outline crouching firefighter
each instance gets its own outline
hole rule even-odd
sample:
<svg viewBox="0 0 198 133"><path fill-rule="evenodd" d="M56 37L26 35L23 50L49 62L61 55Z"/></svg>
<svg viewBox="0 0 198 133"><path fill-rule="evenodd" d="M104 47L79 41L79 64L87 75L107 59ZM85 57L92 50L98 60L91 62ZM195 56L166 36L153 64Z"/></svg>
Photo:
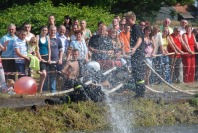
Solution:
<svg viewBox="0 0 198 133"><path fill-rule="evenodd" d="M72 52L72 60L69 60L64 68L61 72L62 76L63 74L65 78L64 86L62 87L69 89L73 88L74 90L74 91L69 93L63 97L62 97L58 99L45 99L45 103L52 105L55 104L62 104L66 103L82 101L91 100L95 102L102 101L104 100L104 94L101 89L100 86L90 85L84 85L80 79L82 79L84 69L83 67L84 65L82 61L78 60L79 52L76 48Z"/></svg>

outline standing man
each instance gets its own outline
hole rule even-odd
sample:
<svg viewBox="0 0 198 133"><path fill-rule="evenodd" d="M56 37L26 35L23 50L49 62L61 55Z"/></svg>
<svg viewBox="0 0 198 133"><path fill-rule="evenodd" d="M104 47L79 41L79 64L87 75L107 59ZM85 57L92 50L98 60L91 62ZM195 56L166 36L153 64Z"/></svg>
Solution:
<svg viewBox="0 0 198 133"><path fill-rule="evenodd" d="M180 26L178 27L180 31L180 35L184 35L182 34L186 33L185 27L188 25L188 21L184 19L183 19L181 20L180 21Z"/></svg>
<svg viewBox="0 0 198 133"><path fill-rule="evenodd" d="M62 44L61 40L56 35L57 30L56 26L50 26L49 33L50 42L51 54L51 58L52 64L49 65L49 69L50 73L48 74L50 79L50 91L53 93L57 92L56 91L56 73L55 71L60 67L58 66L62 65L62 54L63 56Z"/></svg>
<svg viewBox="0 0 198 133"><path fill-rule="evenodd" d="M141 97L143 97L145 92L145 84L144 77L145 77L144 73L145 69L144 58L145 58L144 53L144 42L143 33L140 27L136 24L135 25L136 19L136 15L132 12L129 12L125 13L127 24L131 26L130 37L131 56L131 58L132 73L134 80L136 89L135 90L136 94L135 96L136 98Z"/></svg>
<svg viewBox="0 0 198 133"><path fill-rule="evenodd" d="M9 41L7 46L7 50L2 53L1 57L4 58L14 58L14 50L13 45L14 41L18 38L15 34L16 30L16 28L15 24L10 24L8 27L8 33L4 36L1 38L0 43L4 46L6 41ZM15 80L15 75L6 75L7 74L5 73L11 72L15 72L15 60L13 59L9 60L2 60L2 64L4 68L4 71L6 76L4 77L7 79L11 79Z"/></svg>
<svg viewBox="0 0 198 133"><path fill-rule="evenodd" d="M32 32L31 34L31 24L26 22L26 23L23 24L23 30L27 32L27 34L26 38L25 38L28 43L32 37L36 37L35 36Z"/></svg>
<svg viewBox="0 0 198 133"><path fill-rule="evenodd" d="M62 44L63 55L65 52L66 54L67 49L69 45L69 41L65 35L66 31L66 27L64 25L60 25L58 31L58 35L57 35L60 40L61 40Z"/></svg>
<svg viewBox="0 0 198 133"><path fill-rule="evenodd" d="M160 30L163 31L163 29L167 27L169 31L169 34L172 34L173 33L173 29L170 27L171 21L169 18L167 18L163 21L163 25L161 27L160 25Z"/></svg>
<svg viewBox="0 0 198 133"><path fill-rule="evenodd" d="M100 24L98 30L98 34L91 37L88 45L89 50L92 52L92 60L95 61L99 62L103 70L106 70L112 68L112 63L110 59L110 54L113 54L114 50L113 52L113 46L111 38L107 36L107 28L105 24Z"/></svg>

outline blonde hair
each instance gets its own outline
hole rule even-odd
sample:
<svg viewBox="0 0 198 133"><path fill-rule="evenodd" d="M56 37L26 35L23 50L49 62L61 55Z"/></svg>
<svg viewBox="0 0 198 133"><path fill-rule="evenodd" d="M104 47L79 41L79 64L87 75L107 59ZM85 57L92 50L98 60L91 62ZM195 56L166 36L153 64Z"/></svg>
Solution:
<svg viewBox="0 0 198 133"><path fill-rule="evenodd" d="M124 16L127 17L131 18L136 19L136 16L134 12L130 11L126 13L125 12Z"/></svg>
<svg viewBox="0 0 198 133"><path fill-rule="evenodd" d="M13 79L8 79L6 83L8 84L6 85L10 84L8 85L14 86L15 82Z"/></svg>
<svg viewBox="0 0 198 133"><path fill-rule="evenodd" d="M36 45L38 45L38 41L36 37L32 37L29 42L31 45L31 42L36 42Z"/></svg>

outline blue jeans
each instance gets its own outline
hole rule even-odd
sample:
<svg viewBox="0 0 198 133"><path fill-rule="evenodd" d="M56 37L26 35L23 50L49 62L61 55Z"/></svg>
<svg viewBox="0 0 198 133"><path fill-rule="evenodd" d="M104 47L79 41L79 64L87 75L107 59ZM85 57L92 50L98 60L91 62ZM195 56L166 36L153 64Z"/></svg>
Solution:
<svg viewBox="0 0 198 133"><path fill-rule="evenodd" d="M171 58L171 62L173 69L172 68L173 74L173 79L178 83L183 83L183 67L182 58Z"/></svg>
<svg viewBox="0 0 198 133"><path fill-rule="evenodd" d="M17 77L19 78L24 76L25 75L25 65L24 63L15 63L15 67L17 72L21 72L23 74L24 74L24 75L20 75Z"/></svg>
<svg viewBox="0 0 198 133"><path fill-rule="evenodd" d="M169 56L162 56L154 58L153 59L153 67L158 74L165 79L168 83L172 83L170 75L170 69ZM160 79L154 74L152 74L151 77L151 82L154 83L160 84L162 82L161 79Z"/></svg>
<svg viewBox="0 0 198 133"><path fill-rule="evenodd" d="M169 56L161 56L160 59L160 64L159 62L160 68L159 73L168 83L172 83L170 75L170 67Z"/></svg>
<svg viewBox="0 0 198 133"><path fill-rule="evenodd" d="M43 87L43 91L47 91L48 89L48 84L49 82L49 87L51 92L54 93L52 92L56 92L56 82L57 72L56 74L57 65L55 64L50 64L48 69L47 70L47 76Z"/></svg>

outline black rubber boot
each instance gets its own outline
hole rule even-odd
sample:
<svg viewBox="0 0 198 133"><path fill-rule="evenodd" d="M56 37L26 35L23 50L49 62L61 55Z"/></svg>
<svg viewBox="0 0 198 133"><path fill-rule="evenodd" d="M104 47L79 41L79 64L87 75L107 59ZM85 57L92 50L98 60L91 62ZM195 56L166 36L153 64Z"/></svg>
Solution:
<svg viewBox="0 0 198 133"><path fill-rule="evenodd" d="M55 100L49 99L45 99L45 103L51 105L56 105L63 104L63 101L61 100Z"/></svg>

